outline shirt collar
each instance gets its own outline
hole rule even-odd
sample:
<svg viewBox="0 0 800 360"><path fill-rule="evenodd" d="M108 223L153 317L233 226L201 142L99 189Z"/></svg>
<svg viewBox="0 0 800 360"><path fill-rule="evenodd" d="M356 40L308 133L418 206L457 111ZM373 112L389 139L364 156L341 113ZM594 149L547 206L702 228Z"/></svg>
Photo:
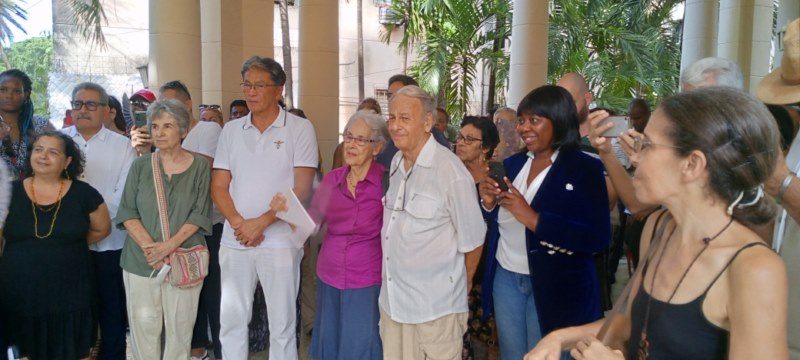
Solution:
<svg viewBox="0 0 800 360"><path fill-rule="evenodd" d="M367 175L364 180L373 184L373 185L377 185L382 186L384 168L377 160L373 160L368 170ZM339 184L345 184L347 180L347 176L350 171L349 165L347 169L343 174L339 180Z"/></svg>
<svg viewBox="0 0 800 360"><path fill-rule="evenodd" d="M283 108L279 108L279 112L275 120L267 129L274 127L282 127L286 126L287 116L288 115ZM244 116L245 121L242 126L243 129L246 130L250 128L255 128L252 122L252 112L251 112Z"/></svg>
<svg viewBox="0 0 800 360"><path fill-rule="evenodd" d="M112 131L103 126L98 132L87 141L97 138L99 141L105 142L111 132ZM72 138L80 137L83 138L81 134L77 130L76 125L72 125L64 130L65 134Z"/></svg>
<svg viewBox="0 0 800 360"><path fill-rule="evenodd" d="M559 153L559 150L555 150L551 156L550 159L552 164L553 163L554 163ZM535 158L535 154L531 151L529 151L528 150L527 155L530 159L534 159Z"/></svg>
<svg viewBox="0 0 800 360"><path fill-rule="evenodd" d="M433 135L431 134L421 150L417 158L415 163L423 167L430 168L433 164L433 160L437 146L441 146L435 139Z"/></svg>

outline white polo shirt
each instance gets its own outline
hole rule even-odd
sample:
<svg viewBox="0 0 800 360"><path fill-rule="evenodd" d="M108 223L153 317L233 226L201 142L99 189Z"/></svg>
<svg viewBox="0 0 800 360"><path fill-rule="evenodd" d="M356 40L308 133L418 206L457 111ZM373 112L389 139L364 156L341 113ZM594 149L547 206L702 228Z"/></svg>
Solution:
<svg viewBox="0 0 800 360"><path fill-rule="evenodd" d="M115 133L104 127L96 134L87 141L80 134L74 125L60 130L65 134L73 139L81 150L85 158L85 165L84 170L79 180L86 182L100 192L107 206L112 220L116 215L129 169L132 163L137 156L134 148L130 146L130 140L125 136ZM127 233L112 226L110 235L101 241L94 244L89 245L90 250L97 251L120 250L123 246Z"/></svg>
<svg viewBox="0 0 800 360"><path fill-rule="evenodd" d="M390 171L390 183L385 199L382 233L383 262L382 267L382 284L379 300L380 307L396 322L412 324L427 322L449 314L468 312L466 274L464 254L482 245L485 237L486 229L479 206L476 188L472 177L459 158L448 149L439 145L431 135L417 158L413 167L407 172L402 164L402 152L395 153Z"/></svg>
<svg viewBox="0 0 800 360"><path fill-rule="evenodd" d="M258 217L268 211L270 202L275 194L294 187L294 167L306 167L317 168L319 159L317 143L314 128L310 121L288 113L281 109L276 120L262 134L252 123L251 114L227 123L220 135L214 162L214 169L230 170L232 178L229 189L236 210L246 219ZM295 247L291 238L292 229L287 223L280 221L268 227L264 232L265 240L257 247L264 248L286 248ZM221 244L230 248L247 249L235 239L234 231L227 220L225 222Z"/></svg>
<svg viewBox="0 0 800 360"><path fill-rule="evenodd" d="M181 145L183 149L210 157L214 158L220 134L222 130L218 123L213 122L199 121L189 132L183 141ZM213 206L211 214L212 224L218 224L223 222L224 218L220 212Z"/></svg>

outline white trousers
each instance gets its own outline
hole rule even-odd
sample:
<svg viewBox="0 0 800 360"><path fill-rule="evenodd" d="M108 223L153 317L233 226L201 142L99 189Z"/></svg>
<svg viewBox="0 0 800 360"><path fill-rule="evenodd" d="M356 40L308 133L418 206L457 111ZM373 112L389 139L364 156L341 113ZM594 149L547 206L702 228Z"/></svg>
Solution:
<svg viewBox="0 0 800 360"><path fill-rule="evenodd" d="M244 360L248 358L248 325L252 313L253 297L257 281L261 283L266 301L270 335L269 350L269 359L294 360L299 359L296 344L296 304L300 275L299 268L303 253L302 249L287 248L281 249L260 248L240 250L221 246L219 254L221 273L221 294L220 337L223 359L228 360Z"/></svg>
<svg viewBox="0 0 800 360"><path fill-rule="evenodd" d="M190 355L192 334L196 318L200 292L202 285L181 289L164 282L159 282L154 278L142 277L123 270L123 278L126 296L126 304L130 330L133 359L140 360L162 359L161 348L161 339L162 327L165 332L165 343L163 355L163 359L188 359Z"/></svg>

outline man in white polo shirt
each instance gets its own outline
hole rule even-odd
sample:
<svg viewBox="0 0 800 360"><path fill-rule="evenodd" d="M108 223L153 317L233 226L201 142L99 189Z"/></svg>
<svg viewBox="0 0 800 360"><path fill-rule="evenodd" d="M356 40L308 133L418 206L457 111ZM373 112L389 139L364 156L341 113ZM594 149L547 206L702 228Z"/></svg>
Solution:
<svg viewBox="0 0 800 360"><path fill-rule="evenodd" d="M129 169L136 155L127 138L104 127L104 120L109 116L108 95L105 89L98 84L87 82L76 86L72 93L72 115L75 125L60 130L72 138L81 149L85 157L85 169L79 180L85 181L101 193L107 205L112 219L116 214ZM99 359L125 359L126 339L125 297L120 262L121 251L126 237L125 231L112 227L110 235L98 243L89 245L94 263L96 278L96 286L99 297L98 317L101 333Z"/></svg>
<svg viewBox="0 0 800 360"><path fill-rule="evenodd" d="M381 315L380 330L385 359L461 359L462 337L467 328L467 299L468 289L480 258L486 229L479 207L477 193L472 177L459 158L447 148L439 145L430 133L435 116L435 100L418 86L408 85L396 92L390 100L388 126L392 139L399 150L391 162L389 186L385 199L382 233L383 264L382 283L379 301Z"/></svg>
<svg viewBox="0 0 800 360"><path fill-rule="evenodd" d="M227 123L220 136L212 176L212 199L226 219L220 252L220 260L222 283L221 340L224 359L242 360L248 357L248 326L256 283L260 280L267 304L270 336L270 359L298 359L295 332L296 322L296 300L300 278L299 267L303 252L292 240L292 230L289 224L277 219L269 205L274 194L292 189L302 201L309 196L318 160L317 144L313 126L308 120L289 114L278 106L285 81L285 74L280 64L271 59L255 56L245 61L241 72L243 80L241 86L251 114Z"/></svg>

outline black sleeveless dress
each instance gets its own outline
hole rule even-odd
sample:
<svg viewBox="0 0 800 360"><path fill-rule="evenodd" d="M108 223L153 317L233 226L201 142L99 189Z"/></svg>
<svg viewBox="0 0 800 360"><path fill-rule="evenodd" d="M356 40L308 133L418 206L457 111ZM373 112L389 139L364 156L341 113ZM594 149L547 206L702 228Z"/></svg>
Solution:
<svg viewBox="0 0 800 360"><path fill-rule="evenodd" d="M103 203L103 197L91 186L81 181L74 181L63 196L51 236L41 239L35 237L33 211L37 212L39 236L48 233L55 209L46 212L34 207L19 180L12 184L12 197L4 233L6 243L4 253L0 260L0 321L6 341L18 347L22 356L28 356L31 360L46 359L76 359L88 356L93 337L93 287L89 253L86 237L89 227L89 215Z"/></svg>
<svg viewBox="0 0 800 360"><path fill-rule="evenodd" d="M642 285L632 303L631 314L631 334L628 346L628 357L632 359L678 359L687 360L728 359L728 352L729 332L709 322L703 313L702 306L708 292L717 280L743 250L758 245L767 246L763 243L757 242L748 244L739 249L703 292L699 297L685 304L673 304L661 301L650 296ZM649 344L647 357L642 357L640 353L640 341L646 315L648 301L650 301L649 316L647 328L647 337ZM646 274L648 261L643 270L643 278Z"/></svg>

